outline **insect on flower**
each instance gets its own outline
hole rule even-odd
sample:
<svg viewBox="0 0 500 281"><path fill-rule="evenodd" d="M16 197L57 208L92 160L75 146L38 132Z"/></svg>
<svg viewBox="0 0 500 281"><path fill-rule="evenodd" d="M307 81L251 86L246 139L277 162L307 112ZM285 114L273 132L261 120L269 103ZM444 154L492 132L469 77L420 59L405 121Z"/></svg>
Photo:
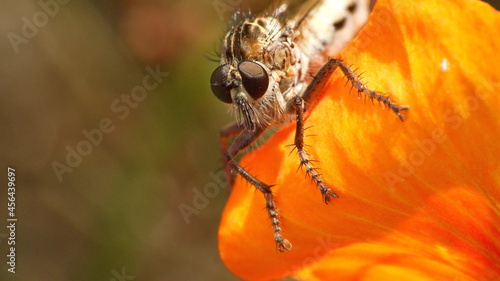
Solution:
<svg viewBox="0 0 500 281"><path fill-rule="evenodd" d="M339 59L327 59L338 53L358 32L367 20L370 8L368 0L330 0L308 1L292 0L278 3L275 8L258 16L236 12L233 21L235 22L222 40L219 65L212 74L210 82L212 91L218 99L230 105L238 120L221 129L221 144L224 155L224 162L231 186L233 181L230 172L236 172L263 193L266 201L266 210L271 221L278 250L282 252L291 249L291 243L281 235L281 224L271 185L261 181L246 170L234 159L236 155L253 143L268 129L282 126L295 121L296 128L294 145L298 155L299 164L321 192L325 205L338 196L323 180L313 164L312 157L305 151L304 134L304 116L310 105L319 94L333 72L339 68L359 94L380 102L394 112L404 122L403 112L409 108L397 104L388 97L367 88L347 63ZM234 141L229 146L229 139L234 137ZM324 64L318 71L316 65Z"/></svg>

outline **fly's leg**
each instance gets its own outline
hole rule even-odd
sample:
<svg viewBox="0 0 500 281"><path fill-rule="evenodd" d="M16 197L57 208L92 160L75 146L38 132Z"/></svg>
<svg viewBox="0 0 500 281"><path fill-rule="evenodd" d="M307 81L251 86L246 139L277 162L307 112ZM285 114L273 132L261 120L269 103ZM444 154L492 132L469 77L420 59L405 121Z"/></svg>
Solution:
<svg viewBox="0 0 500 281"><path fill-rule="evenodd" d="M362 83L360 79L348 65L344 61L337 59L330 59L318 72L306 89L302 96L295 96L291 101L288 108L296 113L296 131L294 144L299 156L300 162L300 167L304 167L308 176L312 179L322 194L324 203L327 204L334 198L339 197L332 190L325 185L323 180L313 164L309 154L305 151L304 136L304 113L307 109L307 106L316 98L323 88L336 68L339 67L350 82L357 91L372 99L377 100L392 110L398 117L402 121L404 121L404 116L401 112L410 109L405 106L398 105L388 97L369 89Z"/></svg>
<svg viewBox="0 0 500 281"><path fill-rule="evenodd" d="M278 210L275 204L274 196L271 190L272 185L267 185L252 175L238 164L233 158L242 150L249 146L252 143L263 133L264 129L258 128L254 131L245 130L239 135L238 135L225 154L225 161L227 169L236 171L237 173L263 193L266 203L266 210L271 221L274 233L274 237L279 251L283 252L286 250L291 250L292 246L290 242L282 237Z"/></svg>
<svg viewBox="0 0 500 281"><path fill-rule="evenodd" d="M352 69L343 61L339 59L331 59L318 71L313 80L308 86L302 96L306 103L306 111L308 105L313 101L323 88L328 81L332 73L339 67L349 81L356 90L372 100L376 100L391 109L398 117L402 121L406 120L401 111L407 111L409 107L396 104L390 97L369 89L361 81L358 75L356 75Z"/></svg>
<svg viewBox="0 0 500 281"><path fill-rule="evenodd" d="M310 155L305 151L304 138L304 108L305 104L303 98L299 96L295 96L291 105L291 108L295 110L296 116L296 130L294 142L296 148L299 156L300 162L300 167L305 167L306 173L314 182L322 194L323 200L325 204L328 204L332 198L337 198L338 196L329 188L325 185L323 180L317 170L312 163L313 160L309 159Z"/></svg>
<svg viewBox="0 0 500 281"><path fill-rule="evenodd" d="M238 135L243 131L243 127L238 122L234 122L229 124L222 129L220 133L220 143L222 159L225 170L226 177L226 181L228 184L229 189L232 189L234 182L234 176L231 172L231 168L230 165L227 165L228 159L227 161L226 153L229 147L229 139Z"/></svg>

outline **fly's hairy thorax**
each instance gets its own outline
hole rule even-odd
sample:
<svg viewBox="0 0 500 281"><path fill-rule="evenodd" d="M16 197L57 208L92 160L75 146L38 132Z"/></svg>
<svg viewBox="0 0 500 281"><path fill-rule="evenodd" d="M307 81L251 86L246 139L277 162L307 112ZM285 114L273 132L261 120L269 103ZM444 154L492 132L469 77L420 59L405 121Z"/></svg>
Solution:
<svg viewBox="0 0 500 281"><path fill-rule="evenodd" d="M257 122L263 125L276 125L289 122L291 119L286 112L286 104L297 91L303 76L307 71L307 64L303 63L304 59L297 45L293 42L294 30L289 26L285 26L273 17L259 17L254 19L247 19L236 26L227 34L223 41L221 64L229 64L236 70L239 63L243 61L252 61L261 65L269 76L269 84L265 94L260 99L253 99L250 95L246 95L257 114ZM237 71L234 76L238 76Z"/></svg>
<svg viewBox="0 0 500 281"><path fill-rule="evenodd" d="M293 114L289 104L294 96L301 96L315 73L328 57L333 57L354 37L367 20L369 8L367 0L329 0L309 1L289 0L282 4L270 14L254 17L237 13L242 19L230 29L222 41L220 67L213 73L211 83L213 92L222 101L232 104L232 109L241 125L252 131L259 127L277 126L293 121Z"/></svg>

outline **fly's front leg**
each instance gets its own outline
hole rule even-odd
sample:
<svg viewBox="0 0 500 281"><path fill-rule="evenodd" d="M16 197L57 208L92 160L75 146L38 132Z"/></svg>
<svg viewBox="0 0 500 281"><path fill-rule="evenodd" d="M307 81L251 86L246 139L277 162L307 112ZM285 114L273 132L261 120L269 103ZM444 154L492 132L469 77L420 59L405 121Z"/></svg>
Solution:
<svg viewBox="0 0 500 281"><path fill-rule="evenodd" d="M252 175L238 164L233 158L241 151L247 147L252 143L263 133L264 129L259 128L254 131L244 130L235 140L231 145L225 154L225 161L227 169L236 171L237 173L263 193L266 203L266 210L271 221L274 232L274 237L279 251L282 252L286 250L291 250L292 246L290 242L282 237L278 210L275 204L274 196L271 190L272 185L267 185Z"/></svg>
<svg viewBox="0 0 500 281"><path fill-rule="evenodd" d="M220 142L222 159L225 170L226 178L228 185L229 189L232 189L234 182L234 177L231 171L231 167L227 163L228 161L226 156L229 146L229 139L238 135L243 131L243 127L237 122L234 122L229 124L222 129L220 133Z"/></svg>
<svg viewBox="0 0 500 281"><path fill-rule="evenodd" d="M296 130L294 143L297 150L300 161L300 167L305 167L306 173L314 182L322 194L323 200L325 204L328 204L332 198L337 198L338 196L329 188L325 185L323 180L317 170L312 163L313 160L309 159L310 155L305 151L304 138L304 100L299 96L295 96L292 101L291 109L295 110L296 116Z"/></svg>
<svg viewBox="0 0 500 281"><path fill-rule="evenodd" d="M352 69L343 61L339 59L330 59L318 72L311 83L310 83L302 96L306 103L306 106L311 103L321 91L329 79L329 78L338 66L352 85L358 92L363 94L370 99L378 101L392 110L402 122L405 118L401 111L407 111L410 107L398 105L389 97L367 88L365 84L362 83L358 75L356 75Z"/></svg>

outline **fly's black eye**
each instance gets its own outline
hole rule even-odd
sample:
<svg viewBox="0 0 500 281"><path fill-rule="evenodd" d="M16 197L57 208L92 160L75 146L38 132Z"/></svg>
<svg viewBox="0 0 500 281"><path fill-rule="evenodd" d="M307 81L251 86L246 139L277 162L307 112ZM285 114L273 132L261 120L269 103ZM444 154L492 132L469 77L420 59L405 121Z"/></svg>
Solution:
<svg viewBox="0 0 500 281"><path fill-rule="evenodd" d="M252 98L256 100L263 96L267 90L269 83L269 78L267 73L263 67L258 64L254 62L248 61L244 61L238 64L238 70L240 74L242 79L242 83L245 89Z"/></svg>
<svg viewBox="0 0 500 281"><path fill-rule="evenodd" d="M229 69L230 69L229 65L225 64L226 65L222 65L215 69L211 76L210 82L212 91L217 98L223 102L228 103L232 103L231 94L231 86L227 82Z"/></svg>

